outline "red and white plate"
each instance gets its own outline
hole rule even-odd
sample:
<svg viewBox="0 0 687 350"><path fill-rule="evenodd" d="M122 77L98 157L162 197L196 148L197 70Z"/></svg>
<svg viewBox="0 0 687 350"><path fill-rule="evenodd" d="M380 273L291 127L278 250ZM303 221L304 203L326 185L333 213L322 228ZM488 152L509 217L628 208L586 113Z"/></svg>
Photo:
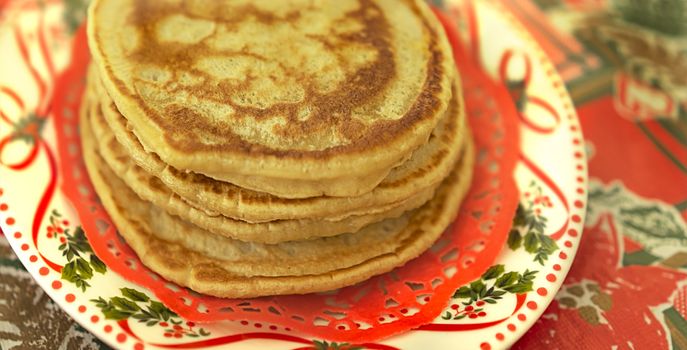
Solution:
<svg viewBox="0 0 687 350"><path fill-rule="evenodd" d="M140 349L199 348L212 346L229 349L264 349L325 348L330 345L287 328L250 322L228 321L196 324L171 313L145 288L129 282L95 258L87 242L75 229L82 223L63 190L61 174L74 169L67 158L58 158L57 132L69 134L77 131L54 122L54 100L62 88L56 82L59 75L71 63L72 41L85 12L85 6L77 1L51 1L11 0L0 4L0 150L0 227L21 261L50 297L86 329L116 348ZM493 264L481 277L458 289L442 314L431 324L363 347L380 349L414 349L429 345L437 348L494 349L509 347L533 325L556 294L574 259L582 233L587 194L587 169L582 135L572 103L559 76L545 54L520 23L493 1L469 1L460 5L446 4L443 18L457 25L463 42L492 79L506 85L518 110L518 126L521 143L514 175L520 194L520 208L507 242ZM123 310L128 313L117 321L107 317ZM480 88L467 85L466 94L479 93ZM352 347L339 343L341 350ZM78 152L67 147L65 153Z"/></svg>

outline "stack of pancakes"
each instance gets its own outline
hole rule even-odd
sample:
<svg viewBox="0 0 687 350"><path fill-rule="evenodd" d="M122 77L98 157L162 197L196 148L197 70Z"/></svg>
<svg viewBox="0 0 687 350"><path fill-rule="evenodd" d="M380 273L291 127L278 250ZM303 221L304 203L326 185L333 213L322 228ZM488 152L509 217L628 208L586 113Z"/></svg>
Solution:
<svg viewBox="0 0 687 350"><path fill-rule="evenodd" d="M121 235L145 264L165 278L199 292L222 297L244 297L324 291L350 285L400 266L427 250L453 220L472 179L473 147L463 108L459 79L444 32L423 0L251 1L95 0L89 11L88 36L93 59L81 111L81 130L85 162L96 191Z"/></svg>

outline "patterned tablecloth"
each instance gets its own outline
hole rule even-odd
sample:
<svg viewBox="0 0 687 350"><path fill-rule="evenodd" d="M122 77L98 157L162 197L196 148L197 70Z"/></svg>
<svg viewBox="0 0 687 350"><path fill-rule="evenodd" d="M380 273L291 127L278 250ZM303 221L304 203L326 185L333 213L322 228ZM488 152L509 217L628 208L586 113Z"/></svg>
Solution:
<svg viewBox="0 0 687 350"><path fill-rule="evenodd" d="M548 54L565 80L576 105L585 133L590 172L589 209L584 236L578 255L563 287L537 324L515 345L515 349L665 349L687 349L687 0L502 0L504 4L524 23ZM0 349L96 349L107 347L68 318L37 286L15 257L4 239L0 237ZM66 31L73 30L83 18L84 0L64 0L63 11ZM10 1L0 0L0 26L3 21L3 7ZM449 8L451 1L434 1ZM37 1L38 6L60 1ZM36 1L16 1L29 5Z"/></svg>

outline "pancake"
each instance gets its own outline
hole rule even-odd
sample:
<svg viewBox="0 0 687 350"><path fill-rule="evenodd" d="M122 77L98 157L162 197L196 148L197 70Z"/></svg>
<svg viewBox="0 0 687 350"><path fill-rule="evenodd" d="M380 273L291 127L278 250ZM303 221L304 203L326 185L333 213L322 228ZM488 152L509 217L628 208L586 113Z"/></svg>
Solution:
<svg viewBox="0 0 687 350"><path fill-rule="evenodd" d="M84 159L95 189L119 232L145 265L166 279L208 295L234 298L286 294L301 294L335 289L356 283L404 264L428 249L454 218L471 181L473 156L466 157L466 168L456 168L440 186L436 197L420 208L395 219L390 219L369 226L359 232L332 237L270 245L243 242L217 236L185 222L140 199L111 171L97 152L95 141L84 111L81 116L81 131Z"/></svg>
<svg viewBox="0 0 687 350"><path fill-rule="evenodd" d="M200 209L194 207L175 194L157 178L137 166L127 155L110 131L97 106L90 111L90 126L96 139L95 146L107 167L142 199L147 201L171 214L211 232L219 235L246 241L262 243L277 243L287 241L332 236L357 231L366 225L386 219L398 217L407 211L419 207L431 199L438 185L420 192L387 211L371 214L350 216L340 220L309 219L279 220L260 223L250 223L220 215L210 216ZM88 96L83 100L86 104L90 103Z"/></svg>
<svg viewBox="0 0 687 350"><path fill-rule="evenodd" d="M320 196L358 196L373 190L393 168L407 160L415 150L426 142L448 107L456 74L450 47L443 30L423 0L343 0L334 2L292 1L175 1L95 0L90 8L88 19L89 45L107 91L145 149L156 154L166 163L181 171L191 171L257 191L269 193L284 198L300 198Z"/></svg>
<svg viewBox="0 0 687 350"><path fill-rule="evenodd" d="M126 119L120 114L99 81L96 69L91 69L89 73L89 88L100 100L102 113L115 136L136 164L159 179L175 193L196 208L203 210L210 215L221 215L254 223L279 220L314 219L318 218L336 221L352 216L366 215L387 212L404 204L423 194L433 190L453 168L454 163L458 158L468 136L462 98L459 92L455 94L447 111L427 143L417 150L409 160L393 170L381 184L371 192L357 197L316 197L304 199L284 199L267 194L244 189L229 183L215 180L200 174L183 172L165 163L153 153L146 152L136 136L129 130Z"/></svg>

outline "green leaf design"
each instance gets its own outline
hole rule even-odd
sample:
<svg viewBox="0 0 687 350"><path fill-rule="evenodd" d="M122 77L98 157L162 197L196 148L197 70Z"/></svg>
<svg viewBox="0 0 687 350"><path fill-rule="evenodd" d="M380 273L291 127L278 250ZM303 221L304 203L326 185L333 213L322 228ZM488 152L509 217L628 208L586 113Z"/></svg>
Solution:
<svg viewBox="0 0 687 350"><path fill-rule="evenodd" d="M108 304L106 300L101 297L97 298L99 299L91 299L90 301L94 303L98 308L104 308L108 306Z"/></svg>
<svg viewBox="0 0 687 350"><path fill-rule="evenodd" d="M134 313L140 310L140 308L136 303L124 298L120 297L112 297L111 300L112 304L119 309L128 312Z"/></svg>
<svg viewBox="0 0 687 350"><path fill-rule="evenodd" d="M157 301L151 301L150 304L150 309L155 311L156 312L160 315L162 319L166 321L173 317L178 317L176 313L173 312L161 303Z"/></svg>
<svg viewBox="0 0 687 350"><path fill-rule="evenodd" d="M70 282L74 282L75 281L77 277L76 272L76 266L75 262L70 262L65 265L62 269L61 274L61 278Z"/></svg>
<svg viewBox="0 0 687 350"><path fill-rule="evenodd" d="M328 350L328 342L324 341L313 340L313 344L315 349L318 350Z"/></svg>
<svg viewBox="0 0 687 350"><path fill-rule="evenodd" d="M456 291L453 296L453 298L459 298L463 299L465 298L469 298L470 296L471 289L465 285L457 290Z"/></svg>
<svg viewBox="0 0 687 350"><path fill-rule="evenodd" d="M166 307L161 302L151 300L146 294L130 288L121 288L120 291L123 297L117 296L112 297L108 300L101 297L91 300L102 312L106 319L123 320L132 318L150 327L158 325L163 321L167 321L174 325L181 325L185 322L179 319L177 315ZM207 336L211 333L202 328L195 328L189 326L183 330L183 336L194 337ZM141 305L138 303L147 303L147 305ZM166 330L171 332L171 329Z"/></svg>
<svg viewBox="0 0 687 350"><path fill-rule="evenodd" d="M93 270L88 262L82 258L78 257L75 261L77 270L82 280L87 280L93 277Z"/></svg>
<svg viewBox="0 0 687 350"><path fill-rule="evenodd" d="M498 277L504 273L505 269L504 265L499 264L501 265L496 265L492 266L482 275L482 279L486 281L489 280L493 279Z"/></svg>
<svg viewBox="0 0 687 350"><path fill-rule="evenodd" d="M506 293L517 294L533 291L533 282L538 271L531 271L527 268L522 274L516 271L512 271L504 273L505 269L504 265L496 265L491 267L483 274L482 278L476 280L470 283L469 286L463 286L454 292L453 298L468 299L467 301L461 301L461 304L467 306L481 300L487 304L496 304ZM457 310L452 320L458 320L468 315ZM448 311L441 318L448 320L452 313ZM479 312L483 308L477 308L472 311Z"/></svg>
<svg viewBox="0 0 687 350"><path fill-rule="evenodd" d="M107 271L106 265L99 259L95 256L82 228L83 227L77 226L72 235L69 229L65 229L63 233L66 239L64 243L60 244L57 248L62 252L62 256L66 258L67 262L63 268L61 278L73 284L84 292L90 285L87 281L93 277L94 271L103 274ZM53 221L61 215L54 208L50 219Z"/></svg>
<svg viewBox="0 0 687 350"><path fill-rule="evenodd" d="M97 272L101 274L103 274L107 271L107 267L95 254L91 254L90 259L90 263L92 268Z"/></svg>
<svg viewBox="0 0 687 350"><path fill-rule="evenodd" d="M520 233L517 229L514 229L509 232L508 240L507 238L507 243L508 247L512 250L517 250L522 244L522 237Z"/></svg>
<svg viewBox="0 0 687 350"><path fill-rule="evenodd" d="M109 309L107 310L103 310L103 315L104 315L106 319L117 320L117 321L127 319L133 315L133 313L116 309Z"/></svg>
<svg viewBox="0 0 687 350"><path fill-rule="evenodd" d="M362 350L363 348L359 346L353 346L348 343L334 343L336 342L329 343L326 341L321 341L313 340L313 345L316 350Z"/></svg>
<svg viewBox="0 0 687 350"><path fill-rule="evenodd" d="M521 275L517 272L508 272L500 277L496 280L495 285L496 287L501 288L512 285L518 281Z"/></svg>
<svg viewBox="0 0 687 350"><path fill-rule="evenodd" d="M147 295L143 293L130 288L121 288L120 290L123 296L135 302L148 302L150 299Z"/></svg>
<svg viewBox="0 0 687 350"><path fill-rule="evenodd" d="M516 294L519 294L527 292L532 291L532 285L531 281L526 283L519 283L509 286L504 287L503 289L508 292Z"/></svg>
<svg viewBox="0 0 687 350"><path fill-rule="evenodd" d="M515 217L513 221L513 227L509 234L507 242L508 247L512 250L516 250L522 247L529 253L534 255L534 260L543 266L551 254L559 249L555 241L545 234L546 227L548 222L547 218L535 212L541 209L541 204L535 204L535 200L530 200L526 203L521 203L517 208ZM530 192L534 198L542 196L543 192L540 186L533 180L530 185Z"/></svg>
<svg viewBox="0 0 687 350"><path fill-rule="evenodd" d="M470 285L471 290L477 295L482 296L485 291L485 285L483 281L481 280L477 280L473 282Z"/></svg>
<svg viewBox="0 0 687 350"><path fill-rule="evenodd" d="M543 250L549 253L552 253L558 249L558 245L557 244L551 237L544 235L540 236L541 248Z"/></svg>
<svg viewBox="0 0 687 350"><path fill-rule="evenodd" d="M92 272L89 267L83 267L83 263L78 260L74 260L66 264L63 268L61 274L61 279L65 280L71 283L74 283L76 287L82 289L83 292L91 285L85 280L92 277Z"/></svg>
<svg viewBox="0 0 687 350"><path fill-rule="evenodd" d="M524 243L525 250L529 253L534 253L537 251L539 244L539 238L537 234L533 231L529 231L524 237L523 241Z"/></svg>
<svg viewBox="0 0 687 350"><path fill-rule="evenodd" d="M516 211L515 216L513 220L513 226L517 227L520 226L524 226L526 223L526 216L524 207L523 207L520 203L516 209Z"/></svg>
<svg viewBox="0 0 687 350"><path fill-rule="evenodd" d="M538 271L531 271L528 269L526 269L522 276L519 280L521 282L529 282L534 280Z"/></svg>

